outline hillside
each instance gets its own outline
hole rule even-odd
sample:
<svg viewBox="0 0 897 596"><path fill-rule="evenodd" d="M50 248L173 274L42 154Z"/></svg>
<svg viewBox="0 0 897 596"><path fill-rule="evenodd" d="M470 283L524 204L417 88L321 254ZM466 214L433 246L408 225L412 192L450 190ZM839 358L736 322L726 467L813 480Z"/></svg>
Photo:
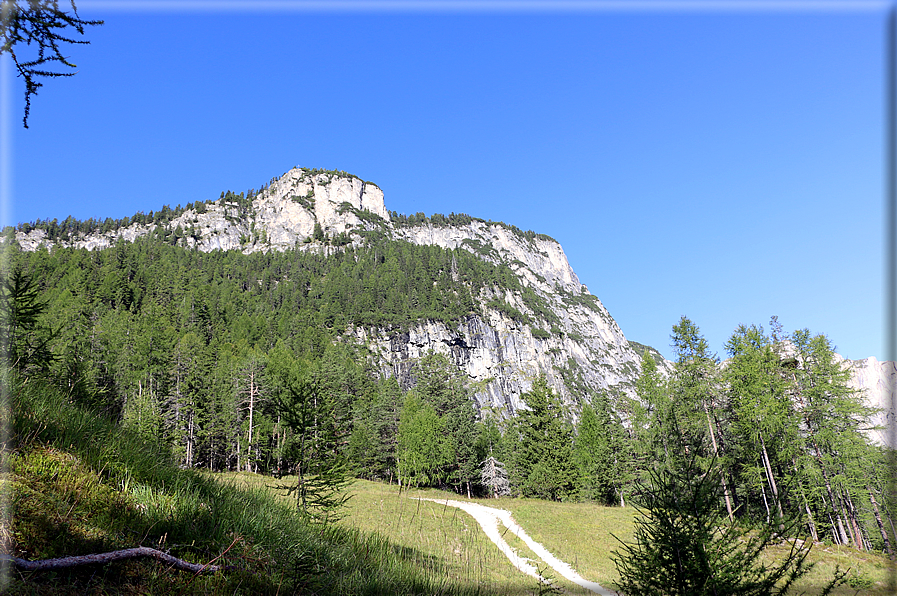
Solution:
<svg viewBox="0 0 897 596"><path fill-rule="evenodd" d="M424 318L401 329L375 324L353 325L346 329L345 339L369 347L381 376L395 376L405 390L414 384L413 364L430 350L447 355L470 379L478 406L513 413L521 406L520 396L538 375L545 374L551 386L570 404L576 404L580 395L597 390L610 390L633 396L642 351L649 350L668 372L672 368L656 350L628 340L599 299L578 280L557 240L500 222L485 221L464 214L404 216L387 211L382 190L376 185L340 171L311 170L297 167L250 193L223 193L219 200L194 202L183 208L169 208L120 220L78 222L54 220L21 225L14 237L24 251L60 246L93 250L113 247L117 242L149 237L199 251L232 250L247 254L295 249L328 254L351 247L362 248L376 238L466 251L488 262L508 267L519 280L519 291L494 286L481 288L475 297L479 308L454 322ZM893 417L891 394L897 374L893 364L870 358L849 363L853 372L852 386L865 392L868 405L881 410L872 425L883 426ZM876 442L887 442L884 431L869 431ZM452 271L452 280L458 281L458 271Z"/></svg>
<svg viewBox="0 0 897 596"><path fill-rule="evenodd" d="M74 230L63 224L25 226L16 233L17 243L26 251L57 246L97 250L147 237L203 252L232 250L247 254L296 249L324 254L369 245L373 240L380 239L466 251L487 262L508 267L519 280L519 290L496 285L481 288L475 297L478 307L456 323L423 319L401 331L378 325L354 325L345 330L345 338L369 348L382 375L397 377L404 389L413 385L413 364L429 350L448 355L476 387L475 398L481 408L497 407L511 414L521 407L520 396L541 373L568 403L575 404L582 393L608 389L632 395L640 358L600 300L580 283L557 240L502 223L481 220L465 215L404 217L387 212L382 191L375 185L342 172L294 168L257 191L238 195L228 192L215 201L190 204L185 208L134 216L131 220L95 222L95 228ZM452 279L458 281L465 272L452 270Z"/></svg>
<svg viewBox="0 0 897 596"><path fill-rule="evenodd" d="M890 412L876 413L867 403L889 395L893 363L844 363L825 334L802 329L786 332L774 316L768 332L760 325L739 325L725 346L723 363L687 316L671 328L675 365L649 347L627 340L600 301L579 282L558 243L550 237L466 215L403 215L387 212L379 187L344 173L295 169L259 189L118 220L42 221L4 230L9 269L4 283L2 330L10 348L7 362L19 375L55 384L70 401L118 424L140 441L165 449L182 468L291 477L296 507L306 519L330 521L343 503L342 489L355 478L450 490L467 497L508 496L621 505L642 501L660 474L682 473L688 479L711 477L682 470L719 468L718 498L732 522L769 523L773 515L795 516L794 538L892 554L895 502L886 489L888 453L870 424Z"/></svg>
<svg viewBox="0 0 897 596"><path fill-rule="evenodd" d="M296 514L295 503L270 482L262 488L236 488L202 472L178 469L170 453L89 411L70 404L66 395L44 383L31 380L26 384L14 376L6 380L15 400L15 411L4 453L8 465L0 476L4 489L3 552L29 561L92 554L142 546L157 549L192 563L219 565L219 572L197 574L177 570L150 558L125 560L107 565L90 565L55 571L0 573L3 593L55 595L74 594L333 594L478 594L477 585L461 578L445 586L442 563L435 561L423 567L415 549L400 548L383 537L342 527L312 525Z"/></svg>

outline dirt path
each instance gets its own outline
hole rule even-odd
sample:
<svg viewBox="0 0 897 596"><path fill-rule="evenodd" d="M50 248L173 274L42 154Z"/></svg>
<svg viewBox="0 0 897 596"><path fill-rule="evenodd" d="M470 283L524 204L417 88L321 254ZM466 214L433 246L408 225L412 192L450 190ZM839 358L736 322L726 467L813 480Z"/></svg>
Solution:
<svg viewBox="0 0 897 596"><path fill-rule="evenodd" d="M517 536L538 556L561 576L582 587L602 596L617 596L616 592L607 589L594 582L587 581L578 574L571 566L556 558L540 544L531 539L519 525L514 521L509 511L485 506L479 504L452 500L420 499L461 509L471 515L479 524L485 533L508 558L514 566L523 572L534 577L539 578L538 570L525 559L519 556L505 541L499 523L503 524L511 532Z"/></svg>

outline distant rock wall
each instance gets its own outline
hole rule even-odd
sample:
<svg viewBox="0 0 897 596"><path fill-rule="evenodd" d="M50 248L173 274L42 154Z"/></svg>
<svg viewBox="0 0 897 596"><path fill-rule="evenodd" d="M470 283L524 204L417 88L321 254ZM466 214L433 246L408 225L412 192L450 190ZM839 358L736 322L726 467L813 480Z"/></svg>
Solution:
<svg viewBox="0 0 897 596"><path fill-rule="evenodd" d="M249 209L223 199L205 205L204 213L191 208L169 222L165 229L182 229L181 245L203 251L239 250L244 253L295 248L328 251L337 249L311 241L317 224L325 235L349 234L355 243L362 242L360 230L381 229L397 240L452 249L464 249L488 261L507 265L546 303L556 319L552 322L531 311L519 295L495 287L479 297L482 314L468 316L453 329L440 322L423 321L404 332L389 332L383 329L349 329L346 338L369 348L382 375L396 376L405 388L414 384L414 364L430 351L448 355L469 378L479 405L515 413L522 405L521 396L538 376L544 374L553 388L570 404L576 405L580 397L591 390L612 390L634 395L634 385L640 371L640 358L604 306L579 280L559 243L545 236L527 233L500 223L475 220L461 226L442 226L429 223L413 226L393 226L380 187L345 174L293 168L256 195ZM874 422L882 424L895 419L892 394L896 374L894 362L879 362L873 358L852 362L854 386L865 390L869 404L885 410ZM134 224L114 232L86 234L61 244L94 250L110 247L120 240L130 242L155 230L157 225ZM38 229L16 235L24 251L52 245L43 230ZM533 326L519 323L487 305L498 297L529 317ZM885 433L872 432L873 438L885 443ZM662 360L660 369L670 372L670 363Z"/></svg>
<svg viewBox="0 0 897 596"><path fill-rule="evenodd" d="M851 377L850 386L863 392L868 405L881 411L870 420L871 426L882 427L866 433L872 440L882 445L897 447L893 435L888 431L893 430L897 413L895 406L895 387L897 387L897 363L889 361L879 361L873 357L861 360L847 361L851 369Z"/></svg>

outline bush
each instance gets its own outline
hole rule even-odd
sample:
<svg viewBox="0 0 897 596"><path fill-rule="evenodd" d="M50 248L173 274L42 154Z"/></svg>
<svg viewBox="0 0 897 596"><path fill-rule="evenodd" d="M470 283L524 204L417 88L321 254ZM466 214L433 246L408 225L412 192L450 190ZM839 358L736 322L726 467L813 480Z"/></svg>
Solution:
<svg viewBox="0 0 897 596"><path fill-rule="evenodd" d="M628 596L770 596L787 594L793 583L811 570L812 565L805 562L813 543L795 540L785 558L770 565L763 562L761 556L768 546L796 528L799 520L789 522L778 520L756 531L747 531L730 522L720 505L721 474L713 463L707 472L700 470L694 456L679 469L650 473L650 486L639 486L643 491L643 503L638 509L642 517L636 520L635 544L621 543L623 548L611 554L621 578L619 588ZM822 591L823 596L845 581L845 574L836 570L835 579Z"/></svg>

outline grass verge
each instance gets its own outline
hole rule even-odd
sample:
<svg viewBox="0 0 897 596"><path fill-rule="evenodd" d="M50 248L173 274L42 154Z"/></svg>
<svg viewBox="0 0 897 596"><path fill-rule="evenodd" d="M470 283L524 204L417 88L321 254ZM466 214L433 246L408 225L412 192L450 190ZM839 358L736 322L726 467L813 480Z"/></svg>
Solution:
<svg viewBox="0 0 897 596"><path fill-rule="evenodd" d="M136 560L56 572L24 573L13 569L6 577L5 591L14 594L421 594L482 594L472 582L446 582L441 561L433 558L425 568L418 565L426 557L409 547L397 546L386 539L341 526L311 526L302 521L291 506L265 488L238 487L201 473L176 469L167 454L92 413L72 405L54 389L38 383L21 384L14 378L8 386L13 403L12 436L2 452L6 463L1 483L13 515L4 537L7 551L24 558L36 559L93 553L136 546L151 546L196 563L214 562L228 567L224 573L197 576L168 569L152 560Z"/></svg>

